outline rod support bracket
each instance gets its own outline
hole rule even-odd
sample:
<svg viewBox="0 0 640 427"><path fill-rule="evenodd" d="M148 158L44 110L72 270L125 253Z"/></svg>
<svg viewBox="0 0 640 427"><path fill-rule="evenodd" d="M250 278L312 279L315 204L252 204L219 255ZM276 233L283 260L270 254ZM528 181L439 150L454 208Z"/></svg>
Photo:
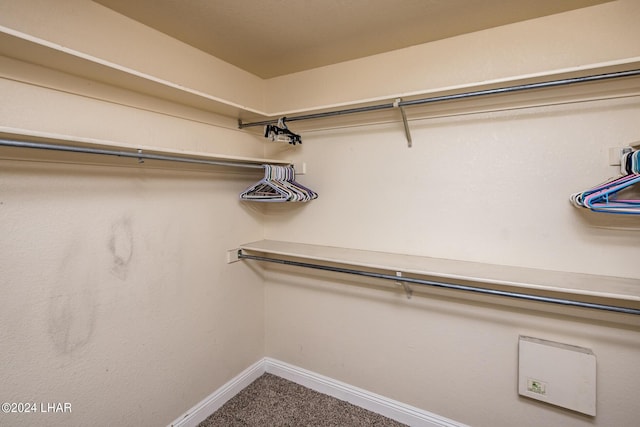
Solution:
<svg viewBox="0 0 640 427"><path fill-rule="evenodd" d="M396 282L396 283L404 288L404 289L407 299L411 299L413 292L409 285L405 282L400 280ZM402 272L396 272L396 276L399 278L402 278Z"/></svg>
<svg viewBox="0 0 640 427"><path fill-rule="evenodd" d="M406 113L403 106L401 105L400 104L402 100L401 98L396 98L393 104L394 108L399 108L402 117L407 143L408 148L412 148L412 139Z"/></svg>
<svg viewBox="0 0 640 427"><path fill-rule="evenodd" d="M237 248L236 249L232 249L227 251L226 254L226 262L227 264L234 263L240 261L241 249Z"/></svg>

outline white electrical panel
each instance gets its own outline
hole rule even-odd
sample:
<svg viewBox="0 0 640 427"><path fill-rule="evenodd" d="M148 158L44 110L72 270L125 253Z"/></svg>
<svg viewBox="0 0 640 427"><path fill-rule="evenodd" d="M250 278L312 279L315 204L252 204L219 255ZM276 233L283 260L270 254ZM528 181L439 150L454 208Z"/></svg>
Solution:
<svg viewBox="0 0 640 427"><path fill-rule="evenodd" d="M524 336L520 336L519 345L519 394L531 398L586 414L596 416L596 358L592 351L586 348Z"/></svg>

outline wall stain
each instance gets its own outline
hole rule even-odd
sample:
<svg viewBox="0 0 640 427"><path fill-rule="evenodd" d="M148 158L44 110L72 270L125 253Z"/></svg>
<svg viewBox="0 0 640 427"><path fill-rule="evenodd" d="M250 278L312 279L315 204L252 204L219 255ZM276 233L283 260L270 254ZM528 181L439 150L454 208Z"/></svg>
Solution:
<svg viewBox="0 0 640 427"><path fill-rule="evenodd" d="M69 245L62 261L59 275L51 290L52 292L49 300L48 333L58 353L63 354L69 354L86 345L91 339L94 333L97 315L95 297L95 283L92 282L91 263L85 258L90 257L90 251L77 241Z"/></svg>
<svg viewBox="0 0 640 427"><path fill-rule="evenodd" d="M133 240L133 233L130 217L124 217L112 224L110 237L108 243L108 247L111 254L113 263L111 267L111 272L121 280L126 280L128 273L128 267L132 258L134 249Z"/></svg>
<svg viewBox="0 0 640 427"><path fill-rule="evenodd" d="M63 295L51 298L49 309L49 333L55 346L59 353L67 354L71 353L87 344L90 340L94 331L96 319L96 313L92 295L88 291L80 293Z"/></svg>

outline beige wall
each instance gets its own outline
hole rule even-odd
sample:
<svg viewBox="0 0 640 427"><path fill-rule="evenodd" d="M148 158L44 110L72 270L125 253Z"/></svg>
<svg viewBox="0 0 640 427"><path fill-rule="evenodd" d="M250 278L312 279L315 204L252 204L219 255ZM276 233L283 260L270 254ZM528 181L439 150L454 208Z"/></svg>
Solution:
<svg viewBox="0 0 640 427"><path fill-rule="evenodd" d="M301 155L309 170L303 182L321 194L313 205L292 211L274 209L266 217L266 238L317 244L557 270L640 278L640 228L636 219L596 215L578 211L568 202L568 196L616 174L615 168L608 166L607 148L638 140L640 97L417 121L412 121L413 147L407 149L401 123L306 133ZM352 280L339 275L316 275L303 270L276 270L267 275L266 307L267 355L473 426L634 426L640 413L637 406L640 348L640 322L627 316L601 317L597 313L566 310L539 311L540 305L481 299L461 300L457 293L417 294L409 301L398 287L371 290L359 286L382 284ZM598 363L598 415L593 419L517 397L517 343L521 334L592 348Z"/></svg>
<svg viewBox="0 0 640 427"><path fill-rule="evenodd" d="M0 158L37 158L45 162L0 159L0 288L2 295L0 306L0 401L12 402L69 402L71 414L1 414L0 425L82 426L93 425L166 425L264 355L263 279L250 269L234 269L225 262L225 251L241 242L262 239L261 212L240 203L238 193L261 177L261 170L217 170L206 172L189 167L160 165L148 160L140 168L134 159L105 161L111 165L87 166L95 159L85 156L32 153L2 148ZM0 125L3 132L35 132L47 135L64 135L76 139L261 158L263 151L261 138L237 131L233 120L3 58L2 63Z"/></svg>
<svg viewBox="0 0 640 427"><path fill-rule="evenodd" d="M531 306L508 303L512 307L460 300L454 295L415 295L408 301L401 291L364 289L346 279L306 277L307 273L290 271L286 274L271 274L267 289L266 305L267 333L267 352L269 356L372 391L472 426L506 426L635 426L637 421L637 382L640 372L636 362L640 351L638 330L623 325L535 311ZM593 418L517 397L518 335L528 335L592 348L597 358L597 416Z"/></svg>
<svg viewBox="0 0 640 427"><path fill-rule="evenodd" d="M256 207L239 203L236 195L256 178L256 174L125 167L3 160L0 166L0 288L3 293L0 314L2 400L72 402L72 415L30 417L34 425L157 425L170 422L259 358L268 355L474 426L549 425L631 426L640 414L636 404L640 334L637 325L620 316L538 310L537 305L459 298L458 294L418 295L407 301L403 294L337 277L290 270L270 272L264 277L246 263L224 264L224 252L242 243L266 238L531 267L640 278L637 220L583 214L569 205L568 195L616 174L607 163L607 148L638 140L638 81L617 85L599 85L593 93L563 92L562 105L525 108L529 99L516 98L501 111L469 114L477 105L462 103L452 112L425 110L412 115L413 148L407 149L400 122L336 128L326 122L308 123L302 147L263 146L261 137L235 130L233 119L2 58L0 126L99 140L253 157L266 154L306 161L309 173L300 180L320 193L320 199L306 205ZM229 103L281 111L360 101L385 96L555 71L637 61L638 2L626 0L389 54L415 66L406 78L384 66L388 55L264 82L157 34L93 3L73 0L52 9L50 2L1 2L0 24L153 76L181 83ZM517 338L520 333L592 348L598 359L598 415L595 420L519 398L516 390ZM492 46L480 69L459 76L442 64L425 78L418 71L430 60L460 44ZM518 41L520 61L510 63L516 45L488 43L506 33ZM573 48L551 43L567 28ZM337 77L345 75L368 75L363 85ZM88 27L100 29L97 39L79 37ZM162 56L148 46L165 45ZM265 97L283 104L263 106Z"/></svg>
<svg viewBox="0 0 640 427"><path fill-rule="evenodd" d="M99 78L112 79L108 74L118 69L169 85L185 89L217 99L229 104L243 106L248 109L263 110L263 81L251 74L132 20L89 0L66 0L53 2L46 0L26 0L22 1L2 0L0 4L0 27L5 31L55 48L107 66L111 70ZM55 56L49 56L44 61L55 62Z"/></svg>
<svg viewBox="0 0 640 427"><path fill-rule="evenodd" d="M640 3L635 0L623 0L482 31L302 72L270 79L266 87L266 110L275 115L287 115L294 111L344 104L367 100L383 99L435 92L440 90L470 87L493 82L502 82L530 77L598 67L602 65L640 61L640 27L636 24L640 18Z"/></svg>
<svg viewBox="0 0 640 427"><path fill-rule="evenodd" d="M72 72L90 72L95 79L133 87L137 91L154 91L175 100L184 100L216 109L216 105L243 109L244 114L285 115L331 106L410 96L543 76L601 68L618 64L640 64L640 48L636 42L640 37L640 28L635 24L640 18L640 4L634 0L622 0L478 32L306 71L264 80L122 16L107 8L87 0L66 0L53 3L46 0L4 1L0 2L0 32L7 35L0 50L12 50L12 55L23 56L41 44L55 51L29 56L30 62L42 62ZM16 40L26 40L36 46L15 45Z"/></svg>
<svg viewBox="0 0 640 427"><path fill-rule="evenodd" d="M3 414L1 425L66 426L106 425L166 425L264 355L263 286L261 278L249 270L231 272L222 255L240 239L261 238L261 221L237 203L237 193L251 183L251 177L198 172L1 161L0 204L0 229L2 234L0 284L3 294L0 313L0 363L2 402L70 402L72 414Z"/></svg>
<svg viewBox="0 0 640 427"><path fill-rule="evenodd" d="M640 228L635 218L590 214L571 207L567 196L618 174L608 163L608 149L640 140L638 78L621 86L597 85L589 89L558 90L538 95L495 100L484 105L468 102L408 111L414 147L407 148L401 122L385 123L391 115L371 118L382 123L359 127L356 120L339 119L300 124L305 131L303 146L297 150L273 148L308 165L303 182L321 194L312 205L288 211L274 206L266 217L265 237L270 239L575 272L640 278ZM455 293L421 293L407 300L400 288L375 282L292 269L268 268L266 299L266 341L267 355L473 426L635 426L640 412L637 403L640 349L640 331L637 319L492 299L464 298ZM474 47L491 36L510 31L513 40L531 40L520 45L516 62L513 50L486 46L491 55L479 57L476 66L450 72L440 60L427 70L443 86L465 82L468 76L507 76L571 66L580 67L597 58L611 61L637 55L637 37L625 36L639 28L622 14L624 10L637 17L638 2L617 2L599 7L545 19L461 37ZM597 417L591 418L519 397L517 393L517 336L526 335L592 348L598 363ZM358 79L355 88L336 78L339 67L350 68L348 75L388 81L380 90L416 81L413 74L396 71L404 80L390 78L392 63L380 64L375 57L309 73L330 84L311 86L301 73L300 91L330 103L345 99L367 84ZM599 31L577 31L585 15L590 15ZM457 41L448 40L414 48L426 52ZM557 40L562 33L573 40L568 46ZM611 40L607 43L583 42L591 37ZM416 56L415 62L428 63L432 56ZM598 13L617 9L617 16ZM497 111L469 114L484 109Z"/></svg>
<svg viewBox="0 0 640 427"><path fill-rule="evenodd" d="M537 268L639 278L640 270L635 261L640 254L638 222L634 217L593 214L576 209L569 203L569 195L593 186L618 173L618 166L609 166L608 149L640 140L638 116L639 96L634 97L465 115L461 110L452 116L410 121L414 147L407 148L402 123L347 127L330 130L306 132L303 145L290 157L306 163L308 172L303 181L321 195L312 205L290 211L275 207L267 219L266 237L270 239Z"/></svg>

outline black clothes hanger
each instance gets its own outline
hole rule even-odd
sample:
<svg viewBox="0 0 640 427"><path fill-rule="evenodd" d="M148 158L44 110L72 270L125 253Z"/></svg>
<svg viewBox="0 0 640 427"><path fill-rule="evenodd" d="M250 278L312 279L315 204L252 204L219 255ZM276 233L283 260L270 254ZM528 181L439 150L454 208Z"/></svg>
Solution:
<svg viewBox="0 0 640 427"><path fill-rule="evenodd" d="M282 141L290 143L288 144L296 145L297 143L302 144L301 136L292 132L285 123L287 117L283 117L278 120L278 125L269 124L265 126L265 137L273 141Z"/></svg>

